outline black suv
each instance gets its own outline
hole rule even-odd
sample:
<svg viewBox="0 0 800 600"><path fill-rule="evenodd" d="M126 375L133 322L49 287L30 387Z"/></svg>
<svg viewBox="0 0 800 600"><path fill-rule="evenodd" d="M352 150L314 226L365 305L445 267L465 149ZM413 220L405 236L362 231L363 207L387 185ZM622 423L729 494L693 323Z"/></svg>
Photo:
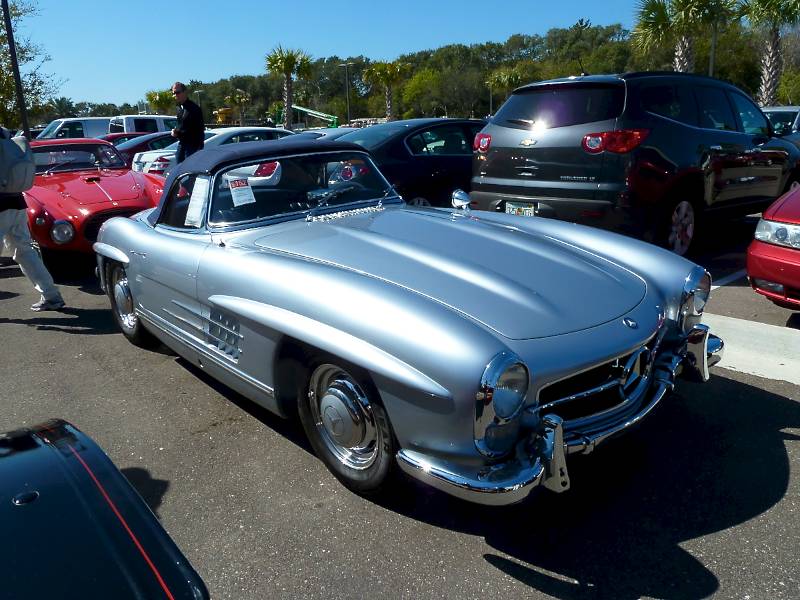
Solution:
<svg viewBox="0 0 800 600"><path fill-rule="evenodd" d="M776 137L768 119L746 94L734 86L709 77L676 73L639 72L616 75L584 76L539 82L516 89L474 141L471 201L474 208L531 216L547 216L612 229L659 243L682 255L690 251L708 217L714 214L742 215L760 211L800 178L800 150L791 143Z"/></svg>

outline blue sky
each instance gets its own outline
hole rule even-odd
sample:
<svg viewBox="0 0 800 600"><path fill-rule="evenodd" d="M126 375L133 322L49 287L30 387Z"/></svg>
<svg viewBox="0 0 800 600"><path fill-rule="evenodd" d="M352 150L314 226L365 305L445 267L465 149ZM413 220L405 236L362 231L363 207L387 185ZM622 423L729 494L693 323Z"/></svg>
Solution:
<svg viewBox="0 0 800 600"><path fill-rule="evenodd" d="M589 18L594 25L622 24L630 29L634 21L635 0L560 0L554 3L540 0L405 0L344 3L318 0L271 1L257 0L146 2L71 0L35 0L40 14L23 22L19 32L42 45L52 59L43 69L64 81L57 94L77 101L135 103L150 89L167 89L173 81L194 79L211 81L235 74L264 74L264 57L275 45L302 49L314 57L364 55L375 60L392 60L401 54L456 43L501 42L514 33L541 34L554 27L568 27L581 18Z"/></svg>

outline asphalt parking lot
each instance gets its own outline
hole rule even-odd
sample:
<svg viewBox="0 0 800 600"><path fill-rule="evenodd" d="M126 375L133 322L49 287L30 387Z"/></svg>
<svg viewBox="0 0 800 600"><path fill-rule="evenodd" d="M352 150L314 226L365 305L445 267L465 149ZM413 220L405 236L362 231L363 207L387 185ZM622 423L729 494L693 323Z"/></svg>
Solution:
<svg viewBox="0 0 800 600"><path fill-rule="evenodd" d="M697 261L708 267L719 286L711 297L708 321L728 332L726 357L707 385L685 383L641 428L592 455L570 461L571 491L563 495L541 493L523 504L499 510L469 505L407 480L385 499L368 501L345 490L313 455L298 424L283 421L221 386L166 350L151 352L132 347L115 328L106 299L97 288L90 261L62 265L60 282L68 307L62 312L32 314L28 307L37 298L15 264L0 258L0 431L33 424L55 417L66 418L94 438L136 487L204 579L214 599L405 597L409 598L550 597L569 599L598 598L799 598L800 589L800 313L778 308L752 292L743 278L744 251L756 224L752 218L722 226ZM64 551L64 560L80 560Z"/></svg>

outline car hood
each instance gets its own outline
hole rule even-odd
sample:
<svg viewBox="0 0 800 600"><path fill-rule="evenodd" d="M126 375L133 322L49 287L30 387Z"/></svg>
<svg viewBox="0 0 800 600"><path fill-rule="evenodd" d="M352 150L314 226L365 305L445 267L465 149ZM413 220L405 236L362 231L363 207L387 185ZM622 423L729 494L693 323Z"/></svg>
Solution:
<svg viewBox="0 0 800 600"><path fill-rule="evenodd" d="M764 212L763 217L767 219L794 224L800 224L800 187L795 189L786 194L770 206L768 210Z"/></svg>
<svg viewBox="0 0 800 600"><path fill-rule="evenodd" d="M444 211L390 207L378 212L310 222L293 222L276 227L266 236L263 229L249 233L241 242L265 250L291 254L309 260L326 263L381 279L438 301L510 339L531 339L562 334L596 326L624 315L640 303L646 292L646 283L630 271L592 253L547 236L525 232L474 216L453 215Z"/></svg>
<svg viewBox="0 0 800 600"><path fill-rule="evenodd" d="M38 200L45 204L55 203L66 208L72 206L85 206L118 203L138 199L144 195L143 183L133 174L126 169L102 171L91 170L52 174L47 176L37 175L30 193Z"/></svg>

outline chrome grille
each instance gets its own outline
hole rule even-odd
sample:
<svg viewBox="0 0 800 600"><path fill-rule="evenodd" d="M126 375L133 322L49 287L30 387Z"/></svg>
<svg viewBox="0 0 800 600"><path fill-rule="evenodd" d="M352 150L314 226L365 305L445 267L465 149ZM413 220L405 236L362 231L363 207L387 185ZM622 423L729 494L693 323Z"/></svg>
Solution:
<svg viewBox="0 0 800 600"><path fill-rule="evenodd" d="M83 228L83 234L85 239L92 243L96 241L100 228L105 221L113 217L129 217L139 212L142 208L125 208L121 209L108 210L89 216L84 223Z"/></svg>
<svg viewBox="0 0 800 600"><path fill-rule="evenodd" d="M539 391L537 412L541 415L554 414L560 417L567 423L595 417L633 403L642 398L650 384L652 370L661 337L657 334L646 344L630 353L544 387Z"/></svg>

